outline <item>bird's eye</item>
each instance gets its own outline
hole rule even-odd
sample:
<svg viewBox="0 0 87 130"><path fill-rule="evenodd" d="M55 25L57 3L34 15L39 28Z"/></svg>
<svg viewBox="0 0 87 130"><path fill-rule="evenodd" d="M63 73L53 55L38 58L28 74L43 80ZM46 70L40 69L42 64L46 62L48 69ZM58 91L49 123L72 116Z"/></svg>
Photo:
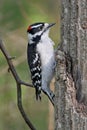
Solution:
<svg viewBox="0 0 87 130"><path fill-rule="evenodd" d="M40 25L39 30L42 30L43 27L41 26Z"/></svg>

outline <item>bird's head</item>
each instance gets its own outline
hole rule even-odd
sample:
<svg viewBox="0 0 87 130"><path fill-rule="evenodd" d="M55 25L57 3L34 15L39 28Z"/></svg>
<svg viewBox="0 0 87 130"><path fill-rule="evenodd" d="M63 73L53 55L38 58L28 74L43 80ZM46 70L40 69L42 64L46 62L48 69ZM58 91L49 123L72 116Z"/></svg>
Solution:
<svg viewBox="0 0 87 130"><path fill-rule="evenodd" d="M29 43L32 44L32 43L37 42L37 43L42 39L44 39L48 37L49 36L49 32L50 26L51 28L54 24L55 26L55 23L51 23L51 24L40 22L41 23L36 23L29 26L27 30Z"/></svg>

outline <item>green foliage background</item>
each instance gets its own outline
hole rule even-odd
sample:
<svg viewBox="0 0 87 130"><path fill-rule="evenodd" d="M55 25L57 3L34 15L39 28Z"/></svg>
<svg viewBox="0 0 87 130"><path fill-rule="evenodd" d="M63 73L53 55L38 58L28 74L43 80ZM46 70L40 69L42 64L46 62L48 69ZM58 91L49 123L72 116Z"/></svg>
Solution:
<svg viewBox="0 0 87 130"><path fill-rule="evenodd" d="M16 56L16 58L13 62L19 75L23 80L27 82L31 82L30 78L29 69L27 63L26 57L27 41L27 35L26 31L28 26L29 25L36 22L47 22L51 23L52 22L56 22L56 23L55 27L51 29L51 31L50 35L56 44L56 47L59 42L59 36L60 38L59 31L59 26L60 22L59 13L60 9L59 4L57 0L14 0L1 0L0 3L0 38L4 41L6 49L8 50L10 55L12 56ZM16 85L11 73L8 73L8 67L5 59L1 52L0 53L0 130L24 130L24 129L28 130L29 129L22 118L17 106L16 96ZM42 101L38 103L35 99L35 96L34 89L28 88L23 86L22 90L23 98L23 102L24 108L26 112L29 116L31 120L34 124L36 126L37 130L47 130L48 128L49 117L48 114L49 114L48 101L47 97L43 94L42 95Z"/></svg>

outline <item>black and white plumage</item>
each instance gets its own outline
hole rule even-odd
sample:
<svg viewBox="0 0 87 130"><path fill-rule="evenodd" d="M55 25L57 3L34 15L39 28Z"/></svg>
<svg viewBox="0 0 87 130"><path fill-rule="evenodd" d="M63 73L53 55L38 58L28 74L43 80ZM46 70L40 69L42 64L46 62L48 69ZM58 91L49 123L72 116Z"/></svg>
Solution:
<svg viewBox="0 0 87 130"><path fill-rule="evenodd" d="M32 81L33 84L36 89L36 99L38 99L38 95L41 100L41 95L40 97L41 91L41 81L42 77L41 70L41 62L39 53L36 51L36 46L34 45L29 45L28 43L27 53L28 61L30 69Z"/></svg>
<svg viewBox="0 0 87 130"><path fill-rule="evenodd" d="M55 24L41 23L37 23L30 25L27 30L28 34L28 41L27 54L28 62L30 69L32 82L36 90L36 99L41 99L41 91L42 91L48 96L52 103L53 103L54 94L53 93L50 89L50 83L54 75L55 58L53 45L54 45L53 41L49 38L49 31L50 27L54 25Z"/></svg>

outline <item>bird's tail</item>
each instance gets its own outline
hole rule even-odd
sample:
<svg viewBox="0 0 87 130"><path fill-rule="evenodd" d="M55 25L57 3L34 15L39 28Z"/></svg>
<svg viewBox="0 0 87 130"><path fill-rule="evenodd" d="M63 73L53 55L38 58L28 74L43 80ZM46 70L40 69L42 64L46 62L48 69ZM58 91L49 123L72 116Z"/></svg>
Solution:
<svg viewBox="0 0 87 130"><path fill-rule="evenodd" d="M41 100L41 88L39 87L40 88L36 88L36 100L39 100L37 99Z"/></svg>

